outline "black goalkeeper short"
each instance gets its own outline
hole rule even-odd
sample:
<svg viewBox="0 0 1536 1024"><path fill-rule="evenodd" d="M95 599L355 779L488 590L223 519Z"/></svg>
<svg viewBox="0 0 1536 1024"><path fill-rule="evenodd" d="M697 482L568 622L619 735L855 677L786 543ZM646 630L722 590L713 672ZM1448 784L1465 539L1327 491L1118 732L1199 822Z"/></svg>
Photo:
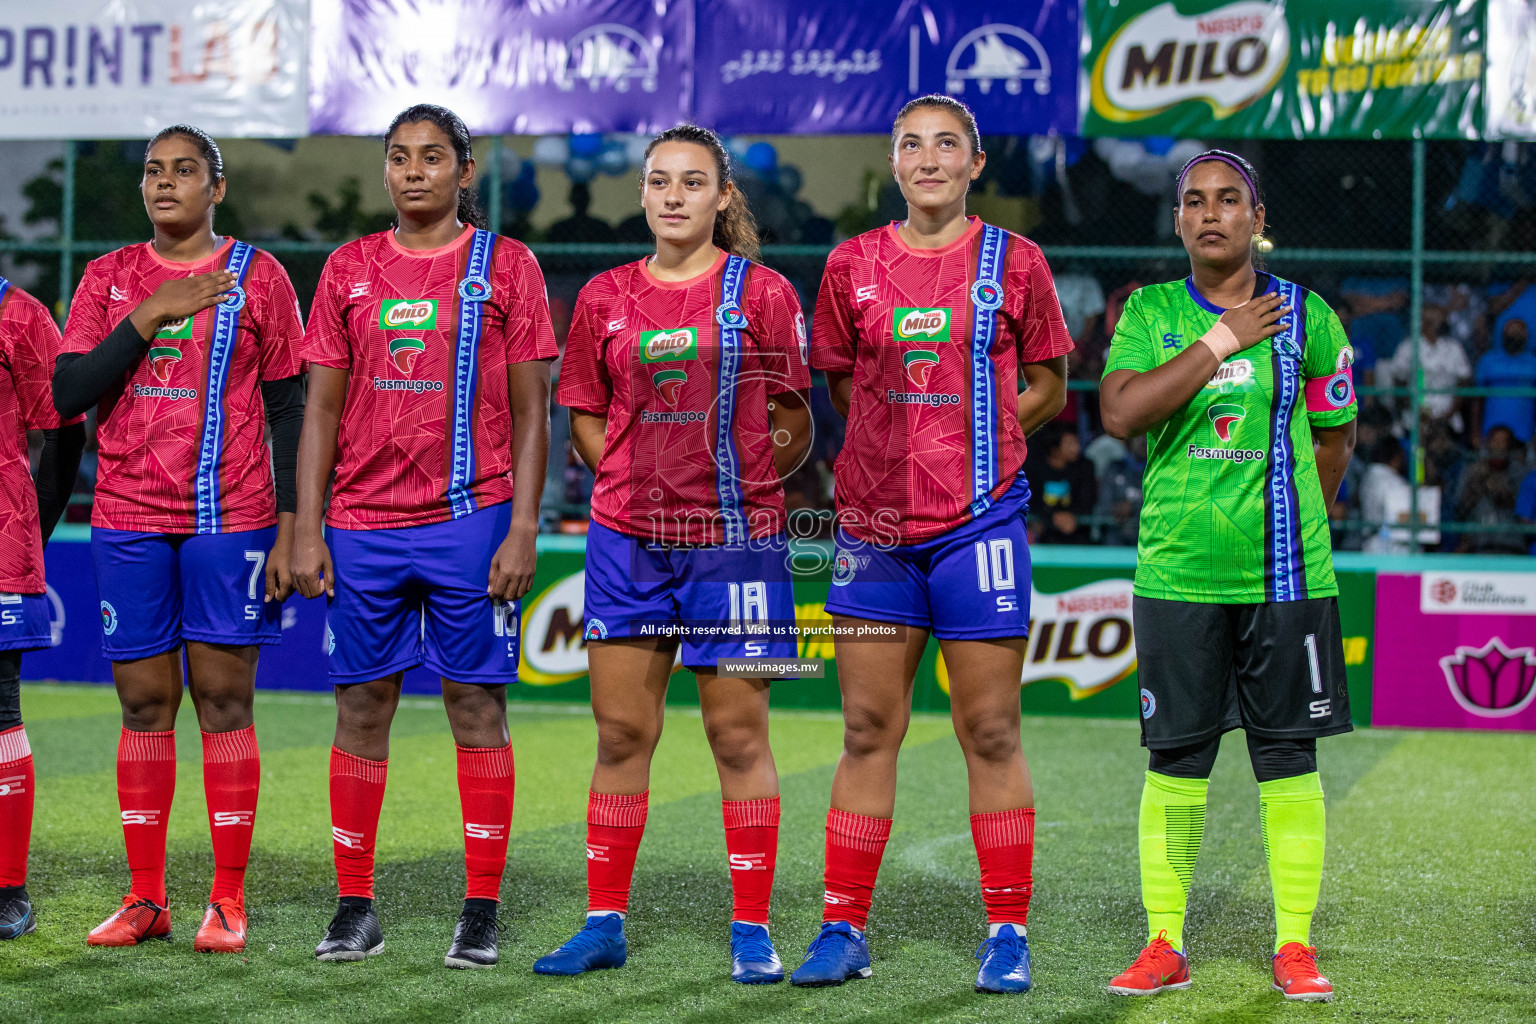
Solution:
<svg viewBox="0 0 1536 1024"><path fill-rule="evenodd" d="M1163 750L1200 743L1236 728L1267 739L1314 738L1351 731L1339 612L1336 597L1256 604L1211 604L1134 597L1134 633L1137 650L1143 746Z"/></svg>

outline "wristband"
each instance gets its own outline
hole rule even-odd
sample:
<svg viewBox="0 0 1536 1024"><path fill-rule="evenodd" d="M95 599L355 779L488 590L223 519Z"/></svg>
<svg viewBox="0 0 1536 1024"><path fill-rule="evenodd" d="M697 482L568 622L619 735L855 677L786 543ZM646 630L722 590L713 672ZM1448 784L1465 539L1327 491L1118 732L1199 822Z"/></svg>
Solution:
<svg viewBox="0 0 1536 1024"><path fill-rule="evenodd" d="M1204 343L1220 362L1225 362L1226 359L1240 351L1241 346L1233 331L1225 324L1218 321L1212 328L1197 340Z"/></svg>

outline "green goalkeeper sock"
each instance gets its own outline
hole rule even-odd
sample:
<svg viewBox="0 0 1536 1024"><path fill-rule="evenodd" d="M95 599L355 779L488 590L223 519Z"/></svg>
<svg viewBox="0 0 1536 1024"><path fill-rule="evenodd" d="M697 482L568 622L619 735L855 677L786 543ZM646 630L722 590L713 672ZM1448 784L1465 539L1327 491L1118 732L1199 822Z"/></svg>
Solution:
<svg viewBox="0 0 1536 1024"><path fill-rule="evenodd" d="M1311 920L1319 898L1325 843L1325 819L1324 800L1319 774L1313 773L1259 783L1261 826L1272 885L1277 929L1276 950L1290 941L1308 945Z"/></svg>
<svg viewBox="0 0 1536 1024"><path fill-rule="evenodd" d="M1183 951L1182 931L1193 868L1198 855L1203 835L1209 779L1188 779L1169 776L1147 771L1139 817L1139 845L1143 903L1147 911L1150 942L1162 934L1176 950Z"/></svg>

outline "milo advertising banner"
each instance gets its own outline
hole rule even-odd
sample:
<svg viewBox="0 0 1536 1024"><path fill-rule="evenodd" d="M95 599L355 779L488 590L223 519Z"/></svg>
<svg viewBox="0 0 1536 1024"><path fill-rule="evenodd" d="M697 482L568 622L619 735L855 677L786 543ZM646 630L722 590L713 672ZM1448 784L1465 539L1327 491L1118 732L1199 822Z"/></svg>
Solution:
<svg viewBox="0 0 1536 1024"><path fill-rule="evenodd" d="M1221 138L1418 137L1475 139L1482 122L1486 0L1289 0L1087 0L1084 22L1083 134L1093 136L1160 135Z"/></svg>
<svg viewBox="0 0 1536 1024"><path fill-rule="evenodd" d="M1025 713L1134 718L1140 709L1132 603L1133 549L1089 551L1036 547L1032 552L1031 634L1026 649L1021 698ZM567 542L561 551L540 550L539 581L523 605L522 683L509 695L520 700L585 699L589 695L583 621L584 563L580 548ZM840 704L831 621L824 608L830 579L823 571L796 583L796 619L800 632L799 657L824 660L823 677L774 682L771 699L777 707L838 708ZM1354 719L1369 724L1371 709L1369 658L1374 614L1374 574L1339 572L1345 653ZM949 678L936 642L930 642L916 676L913 705L919 711L948 711ZM673 703L694 704L698 698L691 676L680 668L667 698Z"/></svg>

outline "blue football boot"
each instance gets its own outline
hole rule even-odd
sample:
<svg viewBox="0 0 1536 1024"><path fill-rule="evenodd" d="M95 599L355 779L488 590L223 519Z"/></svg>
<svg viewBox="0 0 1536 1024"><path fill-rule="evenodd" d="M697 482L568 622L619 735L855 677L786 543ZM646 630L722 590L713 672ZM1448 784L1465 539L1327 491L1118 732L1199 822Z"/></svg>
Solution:
<svg viewBox="0 0 1536 1024"><path fill-rule="evenodd" d="M976 956L982 961L975 985L976 992L997 993L1025 993L1031 988L1030 955L1026 936L1009 924L1003 924L996 935L991 937L978 949Z"/></svg>
<svg viewBox="0 0 1536 1024"><path fill-rule="evenodd" d="M621 916L610 913L597 918L589 918L583 928L562 946L536 961L534 971L539 974L570 976L598 969L622 967L627 959L627 945Z"/></svg>
<svg viewBox="0 0 1536 1024"><path fill-rule="evenodd" d="M741 922L731 922L732 981L745 984L760 984L781 982L784 978L783 967L771 941L765 926Z"/></svg>
<svg viewBox="0 0 1536 1024"><path fill-rule="evenodd" d="M808 948L806 958L790 979L793 985L815 987L841 984L848 979L870 977L872 973L870 957L866 940L845 921L824 922L820 932Z"/></svg>

